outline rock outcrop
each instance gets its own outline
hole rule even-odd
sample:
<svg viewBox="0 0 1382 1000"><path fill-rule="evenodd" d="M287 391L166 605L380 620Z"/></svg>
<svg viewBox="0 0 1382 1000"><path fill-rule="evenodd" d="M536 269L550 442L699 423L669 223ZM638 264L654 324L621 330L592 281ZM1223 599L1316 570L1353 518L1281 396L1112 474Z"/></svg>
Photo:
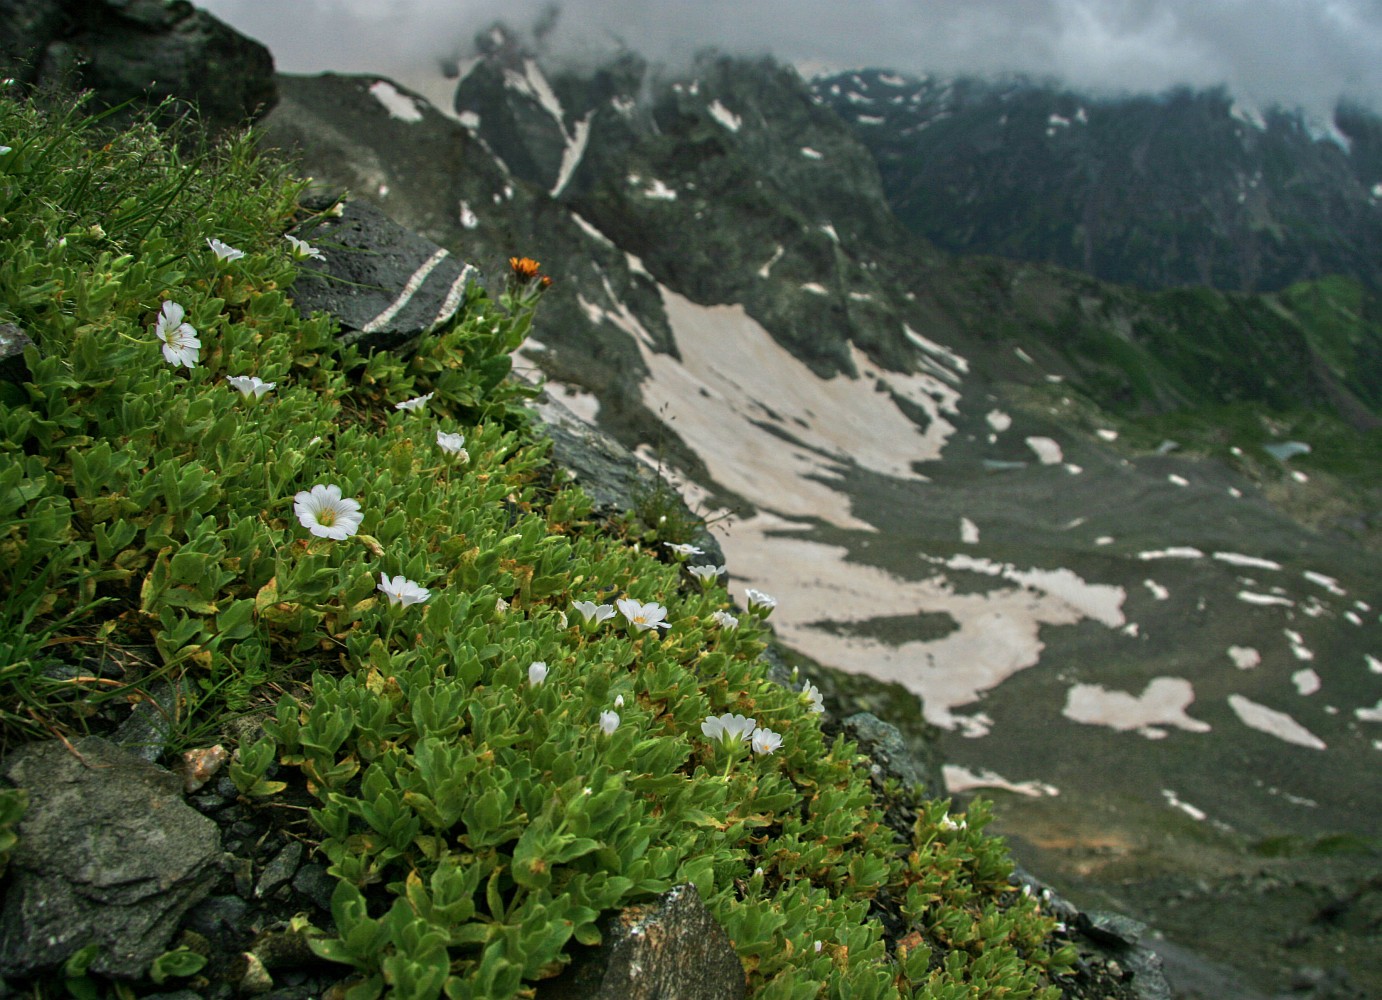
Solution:
<svg viewBox="0 0 1382 1000"><path fill-rule="evenodd" d="M201 123L212 131L240 127L273 106L276 100L272 58L268 49L183 0L20 0L0 6L0 72L36 89L58 87L92 91L97 107L112 108L130 100L153 107L170 98L175 100L174 114L195 107Z"/></svg>

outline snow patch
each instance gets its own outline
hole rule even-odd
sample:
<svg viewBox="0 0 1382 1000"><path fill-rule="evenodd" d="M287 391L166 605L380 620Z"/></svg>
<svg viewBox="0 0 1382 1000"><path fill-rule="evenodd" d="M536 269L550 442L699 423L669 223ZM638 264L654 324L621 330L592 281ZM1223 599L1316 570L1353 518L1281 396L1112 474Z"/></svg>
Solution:
<svg viewBox="0 0 1382 1000"><path fill-rule="evenodd" d="M1145 561L1171 558L1180 559L1198 559L1204 556L1203 552L1193 547L1183 546L1181 547L1171 547L1166 549L1145 551L1138 554L1137 559Z"/></svg>
<svg viewBox="0 0 1382 1000"><path fill-rule="evenodd" d="M474 229L478 227L479 223L478 217L469 205L467 201L462 200L459 205L458 219L463 228L470 229Z"/></svg>
<svg viewBox="0 0 1382 1000"><path fill-rule="evenodd" d="M1060 793L1058 788L1049 784L1033 780L1021 782L1013 782L990 770L984 769L973 770L959 765L946 764L943 771L947 789L951 792L960 792L983 788L996 788L1028 797L1058 796Z"/></svg>
<svg viewBox="0 0 1382 1000"><path fill-rule="evenodd" d="M414 123L423 120L423 112L418 100L401 92L389 81L380 79L370 86L369 91L385 108L392 117L403 122Z"/></svg>
<svg viewBox="0 0 1382 1000"><path fill-rule="evenodd" d="M1101 428L1096 431L1097 436L1107 442L1112 442L1117 440L1119 436L1118 431L1111 429L1105 429Z"/></svg>
<svg viewBox="0 0 1382 1000"><path fill-rule="evenodd" d="M967 517L961 518L960 527L961 541L966 544L977 544L980 539L980 533L976 524Z"/></svg>
<svg viewBox="0 0 1382 1000"><path fill-rule="evenodd" d="M809 147L802 147L800 151L801 155L806 158L819 161L823 159L823 155L821 152Z"/></svg>
<svg viewBox="0 0 1382 1000"><path fill-rule="evenodd" d="M1264 594L1243 590L1236 595L1238 599L1246 603L1261 606L1274 606L1295 607L1295 602L1283 596Z"/></svg>
<svg viewBox="0 0 1382 1000"><path fill-rule="evenodd" d="M1197 821L1203 821L1208 818L1206 813L1194 806L1179 799L1177 795L1171 789L1163 789L1161 793L1171 807L1178 809Z"/></svg>
<svg viewBox="0 0 1382 1000"><path fill-rule="evenodd" d="M967 360L949 348L933 341L920 334L908 325L904 324L904 333L909 340L928 354L938 359L948 366L961 374L969 374L969 365Z"/></svg>
<svg viewBox="0 0 1382 1000"><path fill-rule="evenodd" d="M1307 668L1292 673L1292 682L1295 686L1299 695L1308 696L1318 692L1323 684L1319 676L1313 669Z"/></svg>
<svg viewBox="0 0 1382 1000"><path fill-rule="evenodd" d="M1278 571L1282 569L1281 564L1267 559L1228 552L1214 552L1213 559L1232 565L1242 567L1250 567Z"/></svg>
<svg viewBox="0 0 1382 1000"><path fill-rule="evenodd" d="M783 256L785 251L783 246L777 245L772 256L757 272L758 276L765 279L769 277L772 268Z"/></svg>
<svg viewBox="0 0 1382 1000"><path fill-rule="evenodd" d="M742 118L725 107L717 98L710 104L708 109L711 116L720 124L731 132L738 132L742 125Z"/></svg>
<svg viewBox="0 0 1382 1000"><path fill-rule="evenodd" d="M986 421L991 428L997 433L1001 433L1009 429L1012 424L1012 420L1011 416L1001 411L995 409L989 412L986 416Z"/></svg>
<svg viewBox="0 0 1382 1000"><path fill-rule="evenodd" d="M1149 739L1160 739L1168 736L1165 726L1173 726L1189 732L1203 733L1212 730L1210 725L1187 715L1185 711L1195 698L1192 684L1183 678L1159 677L1152 680L1140 695L1106 689L1100 685L1078 684L1069 691L1062 715L1079 723L1108 726L1118 731L1134 731Z"/></svg>
<svg viewBox="0 0 1382 1000"><path fill-rule="evenodd" d="M1228 647L1227 654L1238 669L1243 670L1253 669L1260 665L1262 661L1259 651L1255 648L1237 645Z"/></svg>
<svg viewBox="0 0 1382 1000"><path fill-rule="evenodd" d="M1302 575L1305 579L1323 588L1335 596L1342 597L1347 596L1347 592L1341 588L1337 579L1312 571L1305 571Z"/></svg>
<svg viewBox="0 0 1382 1000"><path fill-rule="evenodd" d="M1144 585L1151 593L1156 600L1160 601L1164 601L1168 599L1170 595L1169 590L1152 579L1147 579L1143 581Z"/></svg>
<svg viewBox="0 0 1382 1000"><path fill-rule="evenodd" d="M1314 658L1314 653L1304 646L1304 640L1300 633L1289 629L1283 630L1291 646L1292 652L1298 660L1305 661L1312 661Z"/></svg>
<svg viewBox="0 0 1382 1000"><path fill-rule="evenodd" d="M824 296L829 294L827 289L821 284L814 282L807 282L800 285L800 289L812 294Z"/></svg>
<svg viewBox="0 0 1382 1000"><path fill-rule="evenodd" d="M1312 749L1319 750L1327 749L1327 744L1288 715L1257 703L1239 694L1235 694L1228 697L1229 705L1244 725L1290 743Z"/></svg>
<svg viewBox="0 0 1382 1000"><path fill-rule="evenodd" d="M1360 721L1369 722L1382 723L1382 699L1379 699L1376 705L1370 708L1359 708L1355 709L1354 714Z"/></svg>
<svg viewBox="0 0 1382 1000"><path fill-rule="evenodd" d="M1184 488L1190 485L1188 480L1181 476L1176 474L1171 474L1167 476L1167 480L1174 485Z"/></svg>
<svg viewBox="0 0 1382 1000"><path fill-rule="evenodd" d="M1051 465L1060 464L1063 460L1063 454L1060 445L1054 440L1048 437L1034 436L1025 439L1025 443L1037 456L1042 465Z"/></svg>

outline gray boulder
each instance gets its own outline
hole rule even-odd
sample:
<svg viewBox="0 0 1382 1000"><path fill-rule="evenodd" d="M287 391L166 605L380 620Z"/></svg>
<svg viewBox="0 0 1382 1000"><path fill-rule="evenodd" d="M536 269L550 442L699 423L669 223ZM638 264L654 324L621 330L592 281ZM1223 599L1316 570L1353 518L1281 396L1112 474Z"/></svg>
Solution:
<svg viewBox="0 0 1382 1000"><path fill-rule="evenodd" d="M263 45L243 36L205 12L182 0L20 0L0 5L0 70L21 82L39 87L62 86L93 91L97 106L112 107L131 99L155 105L167 97L197 105L202 123L215 131L240 126L272 107L276 101L272 56Z"/></svg>
<svg viewBox="0 0 1382 1000"><path fill-rule="evenodd" d="M479 276L473 267L457 260L435 243L402 226L365 200L342 201L340 216L327 216L307 235L324 256L306 263L292 289L297 308L306 316L317 310L329 313L340 322L342 343L361 343L370 349L388 349L401 345L451 318L464 303L467 285ZM330 203L311 203L325 209Z"/></svg>
<svg viewBox="0 0 1382 1000"><path fill-rule="evenodd" d="M537 1000L738 1000L746 995L745 974L730 939L703 903L693 885L682 885L674 888L652 903L629 907L602 923L603 944L589 955L579 958L558 978L538 985Z"/></svg>
<svg viewBox="0 0 1382 1000"><path fill-rule="evenodd" d="M72 954L91 943L101 946L91 970L117 978L140 978L167 946L185 912L208 894L217 876L220 847L217 825L185 804L179 778L94 735L70 746L57 740L23 746L4 762L2 777L29 791L30 804L9 863L8 883L0 913L0 975L21 976L58 967Z"/></svg>

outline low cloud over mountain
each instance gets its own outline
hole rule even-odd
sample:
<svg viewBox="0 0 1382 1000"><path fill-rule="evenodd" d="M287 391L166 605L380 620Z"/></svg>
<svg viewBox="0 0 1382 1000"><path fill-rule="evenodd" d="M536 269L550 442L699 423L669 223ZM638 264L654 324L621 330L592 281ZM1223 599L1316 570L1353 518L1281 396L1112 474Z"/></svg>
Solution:
<svg viewBox="0 0 1382 1000"><path fill-rule="evenodd" d="M474 33L498 17L514 25L544 25L554 47L576 54L622 42L651 58L676 61L707 45L742 54L768 51L809 71L884 65L908 72L1014 72L1056 76L1081 89L1146 91L1184 83L1200 86L1227 84L1236 94L1261 102L1299 106L1324 117L1342 94L1377 106L1382 95L1382 8L1368 0L914 0L875 0L866 4L842 4L834 0L764 0L751 4L718 0L567 0L553 22L551 0L401 0L383 5L372 0L307 0L287 6L252 0L206 0L201 5L270 46L284 71L355 70L388 73L403 79L468 45Z"/></svg>

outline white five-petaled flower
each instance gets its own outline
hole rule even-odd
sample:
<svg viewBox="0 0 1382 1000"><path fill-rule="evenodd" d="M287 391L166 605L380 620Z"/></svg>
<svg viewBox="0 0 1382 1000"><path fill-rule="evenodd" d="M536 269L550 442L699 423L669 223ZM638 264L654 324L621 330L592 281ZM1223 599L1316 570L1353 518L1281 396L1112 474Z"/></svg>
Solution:
<svg viewBox="0 0 1382 1000"><path fill-rule="evenodd" d="M434 396L433 391L426 394L403 401L395 404L395 408L399 410L410 411L421 409Z"/></svg>
<svg viewBox="0 0 1382 1000"><path fill-rule="evenodd" d="M256 376L227 376L226 381L243 396L258 399L277 387L275 382L265 382Z"/></svg>
<svg viewBox="0 0 1382 1000"><path fill-rule="evenodd" d="M295 495L294 511L299 520L314 536L342 540L356 533L364 519L359 502L353 499L342 498L340 486L317 484L310 491L301 491Z"/></svg>
<svg viewBox="0 0 1382 1000"><path fill-rule="evenodd" d="M713 740L718 739L726 746L733 747L750 740L756 727L756 719L737 714L726 713L719 716L707 716L700 726L704 735Z"/></svg>
<svg viewBox="0 0 1382 1000"><path fill-rule="evenodd" d="M245 256L244 251L235 248L216 238L209 238L205 241L220 261L232 261L237 260Z"/></svg>
<svg viewBox="0 0 1382 1000"><path fill-rule="evenodd" d="M616 600L618 609L635 629L639 631L660 628L665 629L670 627L670 623L666 621L667 609L657 602L644 603L630 598Z"/></svg>
<svg viewBox="0 0 1382 1000"><path fill-rule="evenodd" d="M323 259L323 253L306 241L289 234L285 234L285 239L289 241L295 258L300 260L310 258Z"/></svg>
<svg viewBox="0 0 1382 1000"><path fill-rule="evenodd" d="M957 822L947 812L942 817L938 824L940 829L948 831L957 831L966 828L967 824L963 818Z"/></svg>
<svg viewBox="0 0 1382 1000"><path fill-rule="evenodd" d="M182 306L170 300L164 302L156 324L155 334L162 343L162 350L165 358L170 364L183 365L190 369L198 364L198 355L201 345L196 329L184 321L185 311Z"/></svg>
<svg viewBox="0 0 1382 1000"><path fill-rule="evenodd" d="M544 661L533 661L528 668L528 676L530 685L535 686L541 685L545 680L549 672L547 665Z"/></svg>
<svg viewBox="0 0 1382 1000"><path fill-rule="evenodd" d="M602 730L607 734L613 734L620 724L620 717L618 713L611 710L607 710L600 713L599 724Z"/></svg>
<svg viewBox="0 0 1382 1000"><path fill-rule="evenodd" d="M425 602L430 596L430 591L402 575L398 575L392 578L381 572L381 581L377 588L387 596L391 606L400 605L404 607L414 604Z"/></svg>
<svg viewBox="0 0 1382 1000"><path fill-rule="evenodd" d="M710 617L721 629L728 630L732 630L737 628L739 624L739 619L730 613L722 610L719 610L712 613Z"/></svg>
<svg viewBox="0 0 1382 1000"><path fill-rule="evenodd" d="M763 609L769 612L776 607L777 600L769 595L753 588L746 588L746 595L749 611Z"/></svg>
<svg viewBox="0 0 1382 1000"><path fill-rule="evenodd" d="M824 713L823 696L819 689L812 683L808 681L803 684L802 693L803 699L810 704L810 710L814 713Z"/></svg>
<svg viewBox="0 0 1382 1000"><path fill-rule="evenodd" d="M685 558L692 555L700 555L704 554L704 550L688 543L681 544L669 542L664 542L663 545L680 558Z"/></svg>
<svg viewBox="0 0 1382 1000"><path fill-rule="evenodd" d="M782 736L767 728L757 728L752 732L751 745L754 752L762 755L771 754L782 745Z"/></svg>
<svg viewBox="0 0 1382 1000"><path fill-rule="evenodd" d="M721 573L725 572L725 566L707 565L688 566L688 572L699 580L703 585L707 586L716 581Z"/></svg>
<svg viewBox="0 0 1382 1000"><path fill-rule="evenodd" d="M615 615L615 610L613 606L608 604L596 604L591 601L574 601L573 608L581 614L587 625L597 625Z"/></svg>
<svg viewBox="0 0 1382 1000"><path fill-rule="evenodd" d="M450 454L464 454L465 435L461 433L454 433L444 432L438 429L436 433L436 443L441 450Z"/></svg>

